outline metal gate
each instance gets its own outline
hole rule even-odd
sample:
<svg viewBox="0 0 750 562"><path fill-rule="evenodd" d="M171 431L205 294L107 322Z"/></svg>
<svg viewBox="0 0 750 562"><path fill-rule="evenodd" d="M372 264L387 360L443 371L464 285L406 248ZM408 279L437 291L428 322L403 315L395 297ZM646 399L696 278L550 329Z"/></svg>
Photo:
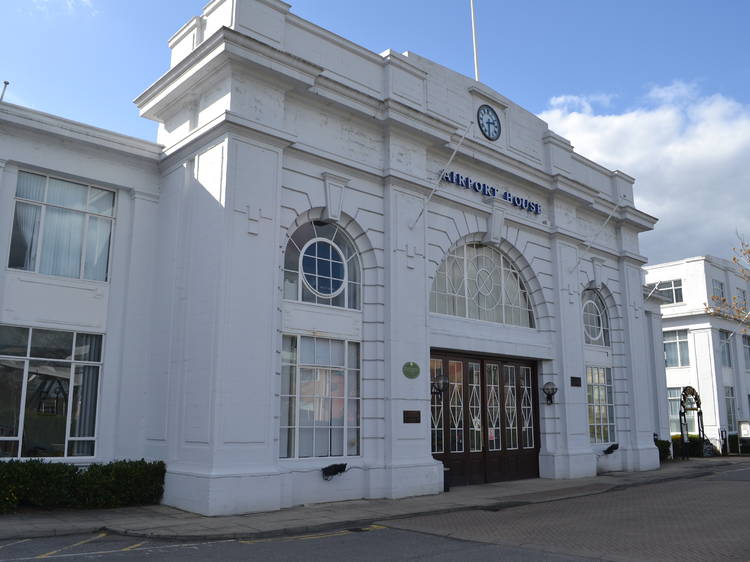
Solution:
<svg viewBox="0 0 750 562"><path fill-rule="evenodd" d="M431 381L444 374L448 376L448 388L441 394L433 394L431 407L432 455L450 469L449 476L451 485L477 484L507 480L538 477L539 429L537 378L534 364L515 360L482 356L432 352L430 364Z"/></svg>

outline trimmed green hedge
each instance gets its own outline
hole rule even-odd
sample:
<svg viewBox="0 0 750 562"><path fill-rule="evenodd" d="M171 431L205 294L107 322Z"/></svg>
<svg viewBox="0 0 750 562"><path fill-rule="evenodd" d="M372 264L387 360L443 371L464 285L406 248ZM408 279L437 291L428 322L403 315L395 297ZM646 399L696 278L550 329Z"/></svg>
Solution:
<svg viewBox="0 0 750 562"><path fill-rule="evenodd" d="M665 440L655 439L654 442L657 447L659 451L659 457L661 463L667 460L671 457L672 445L671 441Z"/></svg>
<svg viewBox="0 0 750 562"><path fill-rule="evenodd" d="M106 464L95 464L82 468L69 464L48 462L37 460L0 462L0 512L7 512L22 504L45 508L107 508L160 503L163 491L166 468L162 461L148 462L142 459L138 461L117 461Z"/></svg>

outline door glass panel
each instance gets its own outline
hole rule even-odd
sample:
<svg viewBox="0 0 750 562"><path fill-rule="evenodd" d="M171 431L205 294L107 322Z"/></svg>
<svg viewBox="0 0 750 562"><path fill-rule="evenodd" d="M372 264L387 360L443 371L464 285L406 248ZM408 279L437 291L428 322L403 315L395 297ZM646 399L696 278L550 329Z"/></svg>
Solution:
<svg viewBox="0 0 750 562"><path fill-rule="evenodd" d="M480 371L480 363L476 362L468 362L468 367L469 403L470 429L469 427L470 447L470 452L482 452L482 446L481 392Z"/></svg>
<svg viewBox="0 0 750 562"><path fill-rule="evenodd" d="M431 394L431 421L432 453L444 453L443 432L443 400L442 394ZM435 382L436 378L443 375L443 361L440 359L430 359L430 374L431 382Z"/></svg>
<svg viewBox="0 0 750 562"><path fill-rule="evenodd" d="M485 366L485 378L487 402L488 451L497 451L501 450L500 402L500 378L499 365L495 363L487 363Z"/></svg>
<svg viewBox="0 0 750 562"><path fill-rule="evenodd" d="M464 414L463 409L464 404L463 397L463 363L460 361L449 361L449 400L450 422L450 452L455 453L464 452Z"/></svg>
<svg viewBox="0 0 750 562"><path fill-rule="evenodd" d="M516 384L516 366L505 365L504 368L504 373L505 399L504 403L505 417L505 440L507 449L518 449L517 428Z"/></svg>
<svg viewBox="0 0 750 562"><path fill-rule="evenodd" d="M534 448L533 404L532 395L532 375L530 367L520 367L521 377L521 390L522 394L521 399L522 427L522 444L523 448Z"/></svg>

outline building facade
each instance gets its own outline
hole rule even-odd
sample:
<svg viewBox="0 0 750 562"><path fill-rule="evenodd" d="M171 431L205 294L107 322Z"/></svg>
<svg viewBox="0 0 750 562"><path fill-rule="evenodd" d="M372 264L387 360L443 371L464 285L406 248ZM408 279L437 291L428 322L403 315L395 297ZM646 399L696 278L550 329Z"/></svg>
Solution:
<svg viewBox="0 0 750 562"><path fill-rule="evenodd" d="M160 123L156 145L7 104L0 105L2 177L0 247L7 248L7 267L0 272L0 360L6 389L0 450L5 457L53 457L72 462L147 457L167 460L165 503L200 513L221 514L268 510L305 503L368 497L399 497L440 492L445 472L454 485L527 477L576 478L611 470L649 470L659 466L652 435L660 430L666 399L655 395L661 360L652 299L644 299L638 236L657 221L633 206L633 178L585 159L541 120L488 87L412 53L371 52L298 17L279 0L215 0L171 38L172 68L135 100L142 116ZM333 464L345 472L322 477L320 470ZM557 387L549 405L541 388Z"/></svg>
<svg viewBox="0 0 750 562"><path fill-rule="evenodd" d="M662 294L668 301L661 306L663 318L663 340L668 398L670 430L672 434L680 434L679 409L680 394L685 386L693 386L701 397L705 435L720 448L720 435L722 428L729 434L737 434L737 420L750 419L750 335L744 333L746 325L735 320L707 313L714 301L713 297L724 298L746 307L749 284L737 272L736 265L726 260L711 256L702 256L646 267L646 280L653 290ZM688 413L688 430L690 434L698 434L696 412Z"/></svg>

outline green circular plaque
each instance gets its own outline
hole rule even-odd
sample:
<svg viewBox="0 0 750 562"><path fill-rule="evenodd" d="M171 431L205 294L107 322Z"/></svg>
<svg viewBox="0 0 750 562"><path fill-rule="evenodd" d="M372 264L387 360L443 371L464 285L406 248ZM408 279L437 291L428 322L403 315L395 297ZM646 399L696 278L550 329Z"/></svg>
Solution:
<svg viewBox="0 0 750 562"><path fill-rule="evenodd" d="M414 362L405 362L402 368L402 372L404 376L410 379L415 379L419 376L420 372L419 365Z"/></svg>

